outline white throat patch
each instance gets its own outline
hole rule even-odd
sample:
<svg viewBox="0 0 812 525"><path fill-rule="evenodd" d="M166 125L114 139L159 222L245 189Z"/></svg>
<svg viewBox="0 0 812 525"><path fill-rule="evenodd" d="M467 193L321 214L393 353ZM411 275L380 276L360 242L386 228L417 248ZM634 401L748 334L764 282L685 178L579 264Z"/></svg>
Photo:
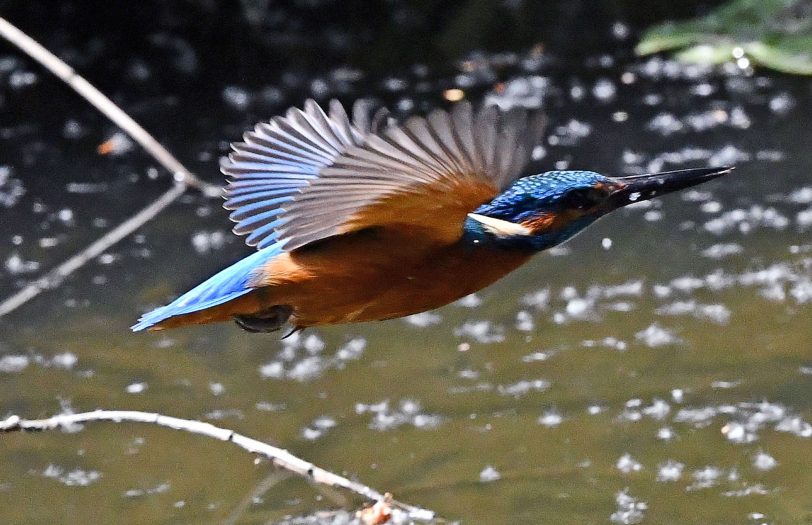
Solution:
<svg viewBox="0 0 812 525"><path fill-rule="evenodd" d="M532 233L530 229L522 225L511 222L469 212L468 217L482 224L485 230L499 237L530 236Z"/></svg>

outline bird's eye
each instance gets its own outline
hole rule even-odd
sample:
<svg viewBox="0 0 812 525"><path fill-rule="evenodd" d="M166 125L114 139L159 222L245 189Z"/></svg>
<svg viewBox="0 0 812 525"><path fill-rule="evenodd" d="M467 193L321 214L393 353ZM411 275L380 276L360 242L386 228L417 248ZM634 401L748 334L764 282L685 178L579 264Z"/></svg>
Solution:
<svg viewBox="0 0 812 525"><path fill-rule="evenodd" d="M589 188L587 189L581 189L570 191L565 198L565 207L571 209L585 210L593 207L601 203L606 198L608 194L606 190L595 188Z"/></svg>

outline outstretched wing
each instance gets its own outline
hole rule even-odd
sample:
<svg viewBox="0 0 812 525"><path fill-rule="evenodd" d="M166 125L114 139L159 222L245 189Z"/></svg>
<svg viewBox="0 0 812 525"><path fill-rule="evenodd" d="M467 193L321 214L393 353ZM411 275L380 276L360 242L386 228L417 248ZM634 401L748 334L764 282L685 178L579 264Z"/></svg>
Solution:
<svg viewBox="0 0 812 525"><path fill-rule="evenodd" d="M237 143L222 172L232 177L226 189L226 208L234 210L230 217L237 222L235 233L248 236L246 242L261 249L281 240L288 251L318 240L375 226L415 228L441 242L451 242L460 236L466 214L494 197L520 174L543 130L543 116L518 108L502 114L496 107L486 107L475 113L468 102L457 103L450 112L435 110L426 117L412 117L402 124L381 126L382 117L369 119L369 110L356 107L353 124L338 101L332 101L328 117L314 101L307 102L303 111L293 109L245 134L243 143Z"/></svg>

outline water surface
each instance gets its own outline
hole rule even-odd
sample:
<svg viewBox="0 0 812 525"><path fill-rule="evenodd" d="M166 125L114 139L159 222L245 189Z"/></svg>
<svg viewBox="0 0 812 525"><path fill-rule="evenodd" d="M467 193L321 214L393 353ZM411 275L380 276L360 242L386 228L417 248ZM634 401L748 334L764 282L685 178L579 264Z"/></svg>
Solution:
<svg viewBox="0 0 812 525"><path fill-rule="evenodd" d="M619 174L735 163L736 174L684 193L633 207L606 218L561 248L547 253L485 291L439 310L402 320L311 330L282 341L275 335L252 335L227 324L151 334L133 334L127 329L142 312L165 302L251 251L229 232L227 214L217 202L191 192L144 228L45 294L0 320L0 403L3 413L34 417L99 408L137 409L208 421L278 445L307 459L463 523L807 523L812 518L812 185L808 125L812 96L808 81L738 70L704 71L657 58L643 61L605 55L564 67L533 50L499 55L482 54L442 71L419 67L392 79L337 70L299 81L257 87L221 84L205 96L172 92L127 105L196 171L215 182L218 158L243 129L309 97L379 95L402 115L442 104L446 88L459 87L475 102L546 104L551 119L548 137L537 153L537 170L575 168ZM223 443L149 426L96 424L76 432L2 436L0 500L4 522L91 522L188 523L215 522L267 523L328 509L360 507L358 498L275 475L267 463ZM9 56L3 73L6 107L0 171L0 292L6 297L154 199L169 186L168 177L137 148L116 156L98 156L94 147L116 131L32 65Z"/></svg>

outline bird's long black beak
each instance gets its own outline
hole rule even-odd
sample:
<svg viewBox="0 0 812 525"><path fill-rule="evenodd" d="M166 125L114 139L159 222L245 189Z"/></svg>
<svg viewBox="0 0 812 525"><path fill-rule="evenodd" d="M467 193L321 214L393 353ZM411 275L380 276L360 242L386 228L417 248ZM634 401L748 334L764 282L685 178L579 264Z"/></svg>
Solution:
<svg viewBox="0 0 812 525"><path fill-rule="evenodd" d="M619 187L609 196L610 206L614 209L694 186L724 175L732 171L734 167L717 167L713 168L698 168L623 177L619 177L615 179Z"/></svg>

